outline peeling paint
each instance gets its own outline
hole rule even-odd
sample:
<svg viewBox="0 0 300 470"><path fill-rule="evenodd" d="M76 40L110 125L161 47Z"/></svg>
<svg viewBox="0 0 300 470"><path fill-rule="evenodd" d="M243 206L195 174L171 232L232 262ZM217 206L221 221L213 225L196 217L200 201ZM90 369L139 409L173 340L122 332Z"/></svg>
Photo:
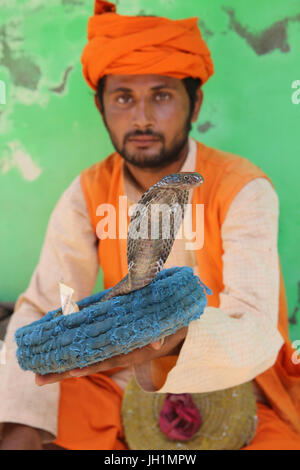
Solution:
<svg viewBox="0 0 300 470"><path fill-rule="evenodd" d="M298 304L294 309L292 314L290 318L289 316L289 324L293 325L297 325L297 315L300 309L300 280L298 283Z"/></svg>
<svg viewBox="0 0 300 470"><path fill-rule="evenodd" d="M141 11L143 8L142 4L142 0L122 0L122 2L119 2L118 7L118 12L119 14L132 15L137 15L139 11Z"/></svg>
<svg viewBox="0 0 300 470"><path fill-rule="evenodd" d="M2 80L0 80L0 104L6 104L6 85L4 81Z"/></svg>
<svg viewBox="0 0 300 470"><path fill-rule="evenodd" d="M205 133L210 129L216 126L209 121L206 121L206 122L198 126L197 129L200 133Z"/></svg>
<svg viewBox="0 0 300 470"><path fill-rule="evenodd" d="M60 85L54 88L48 89L51 91L60 94L64 92L66 85L68 77L68 76L73 68L73 66L70 66L65 70L62 82Z"/></svg>
<svg viewBox="0 0 300 470"><path fill-rule="evenodd" d="M84 4L85 3L81 0L62 0L62 5L67 5L80 6Z"/></svg>
<svg viewBox="0 0 300 470"><path fill-rule="evenodd" d="M6 152L4 156L0 161L0 168L3 175L16 166L20 172L25 180L29 181L33 181L37 179L40 175L42 171L33 161L31 157L24 149L19 141L12 141L7 144L11 152Z"/></svg>
<svg viewBox="0 0 300 470"><path fill-rule="evenodd" d="M237 21L235 11L229 8L223 7L223 9L228 15L230 19L229 28L233 30L248 43L251 48L259 55L267 54L277 49L284 53L290 52L290 46L287 39L287 26L290 21L300 21L300 14L292 17L288 17L276 22L264 30L256 34L249 31L247 27L243 26L240 22Z"/></svg>
<svg viewBox="0 0 300 470"><path fill-rule="evenodd" d="M208 29L204 21L203 20L199 20L198 23L199 26L202 34L206 39L209 37L213 36L215 34L209 29Z"/></svg>
<svg viewBox="0 0 300 470"><path fill-rule="evenodd" d="M300 7L299 0L260 2L236 2L232 0L216 0L212 2L198 2L175 0L114 0L120 14L155 14L175 18L199 16L199 26L212 51L216 72L205 92L205 105L199 121L194 127L193 135L207 145L232 151L240 149L242 155L251 159L267 172L277 187L281 201L282 217L279 229L279 243L290 306L290 329L294 338L300 338L300 304L297 300L298 269L300 260L296 237L297 229L297 180L300 169L294 150L299 147L299 118L300 105L292 104L291 95L297 91L291 87L292 81L300 78L297 57L300 27L299 19ZM95 163L95 159L103 158L110 146L106 132L95 117L95 109L88 107L87 98L92 93L85 85L79 70L66 73L70 65L80 65L80 56L86 40L86 23L93 10L94 1L76 0L0 0L0 62L3 62L5 45L5 65L0 66L0 79L5 81L7 89L6 105L0 105L0 179L3 194L9 194L9 204L1 206L1 213L11 231L11 241L0 252L0 258L4 267L16 264L15 235L20 224L24 227L24 244L30 237L28 214L23 211L17 221L11 208L17 207L22 196L28 208L36 208L40 225L46 223L45 204L49 207L63 186L68 184L71 166L74 172ZM12 299L17 295L34 267L32 261L42 240L42 229L32 232L32 253L25 249L24 266L19 278L12 283L4 268L0 278L1 292ZM69 171L62 171L52 184L52 179L43 201L34 196L44 189L44 180L51 178L58 164ZM57 130L57 142L53 142L53 128ZM234 59L225 53L231 46ZM71 132L62 133L66 124ZM28 186L28 194L24 195L23 186ZM44 130L51 127L51 133L47 136ZM16 179L22 184L13 188ZM232 9L225 13L223 6ZM40 154L47 163L40 161ZM241 86L245 92L240 93Z"/></svg>
<svg viewBox="0 0 300 470"><path fill-rule="evenodd" d="M37 89L39 81L41 77L41 70L30 58L23 55L15 58L13 56L12 50L7 40L7 35L6 30L4 27L0 29L0 44L2 47L2 57L0 61L0 64L8 68L10 72L14 85L20 86L33 90Z"/></svg>
<svg viewBox="0 0 300 470"><path fill-rule="evenodd" d="M0 7L9 7L11 8L16 6L16 0L0 0Z"/></svg>

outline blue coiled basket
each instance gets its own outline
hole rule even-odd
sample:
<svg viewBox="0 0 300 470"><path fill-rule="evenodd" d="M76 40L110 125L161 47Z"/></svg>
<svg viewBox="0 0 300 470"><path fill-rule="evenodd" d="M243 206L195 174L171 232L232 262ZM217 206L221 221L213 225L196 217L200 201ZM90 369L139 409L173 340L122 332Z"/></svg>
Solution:
<svg viewBox="0 0 300 470"><path fill-rule="evenodd" d="M17 330L15 336L18 347L17 352L17 359L22 369L29 370L42 375L50 373L61 373L74 368L82 368L92 364L120 354L126 354L135 349L140 348L163 337L167 336L200 317L207 303L206 293L212 293L193 273L193 269L186 267L176 267L161 271L149 285L141 289L122 296L115 297L105 302L99 302L109 289L85 298L77 303L81 311L66 316L60 315L61 309L48 312L43 318Z"/></svg>

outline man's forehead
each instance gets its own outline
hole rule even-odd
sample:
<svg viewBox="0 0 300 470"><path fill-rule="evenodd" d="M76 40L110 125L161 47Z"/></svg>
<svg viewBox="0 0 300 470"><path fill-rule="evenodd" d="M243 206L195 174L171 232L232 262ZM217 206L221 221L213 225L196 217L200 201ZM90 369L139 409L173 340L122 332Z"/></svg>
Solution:
<svg viewBox="0 0 300 470"><path fill-rule="evenodd" d="M106 91L111 92L118 89L123 88L134 90L140 87L149 88L169 87L170 88L179 89L183 86L181 80L168 76L153 74L140 74L136 75L107 75L106 80L105 87Z"/></svg>

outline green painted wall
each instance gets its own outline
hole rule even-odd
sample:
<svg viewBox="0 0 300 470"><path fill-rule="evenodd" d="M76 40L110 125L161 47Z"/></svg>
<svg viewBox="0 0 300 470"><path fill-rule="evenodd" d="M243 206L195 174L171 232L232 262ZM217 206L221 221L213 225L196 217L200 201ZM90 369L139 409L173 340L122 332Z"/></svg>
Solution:
<svg viewBox="0 0 300 470"><path fill-rule="evenodd" d="M46 4L43 0L0 0L0 267L0 300L14 300L26 288L38 259L49 216L60 195L80 170L105 157L113 149L93 103L93 95L81 76L80 54L85 43L87 20L92 11L93 1L81 0L52 0ZM118 0L119 13L164 15L173 18L198 16L203 35L211 49L215 64L215 75L205 86L205 102L198 122L193 128L193 136L209 145L245 156L258 165L271 177L279 194L281 205L279 247L288 295L291 337L299 338L300 295L299 210L299 187L300 157L299 153L300 95L291 85L300 78L300 3L295 0L209 0Z"/></svg>

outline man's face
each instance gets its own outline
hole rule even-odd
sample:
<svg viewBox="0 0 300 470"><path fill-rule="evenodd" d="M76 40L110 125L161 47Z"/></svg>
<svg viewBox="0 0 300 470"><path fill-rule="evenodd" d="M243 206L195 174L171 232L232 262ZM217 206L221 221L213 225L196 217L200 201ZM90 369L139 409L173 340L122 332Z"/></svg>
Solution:
<svg viewBox="0 0 300 470"><path fill-rule="evenodd" d="M181 80L170 77L158 75L110 75L106 77L103 95L104 111L103 115L104 121L110 135L113 144L119 154L127 161L140 168L161 168L177 160L186 145L190 128L190 122L196 119L195 112L190 117L190 100L184 85Z"/></svg>

